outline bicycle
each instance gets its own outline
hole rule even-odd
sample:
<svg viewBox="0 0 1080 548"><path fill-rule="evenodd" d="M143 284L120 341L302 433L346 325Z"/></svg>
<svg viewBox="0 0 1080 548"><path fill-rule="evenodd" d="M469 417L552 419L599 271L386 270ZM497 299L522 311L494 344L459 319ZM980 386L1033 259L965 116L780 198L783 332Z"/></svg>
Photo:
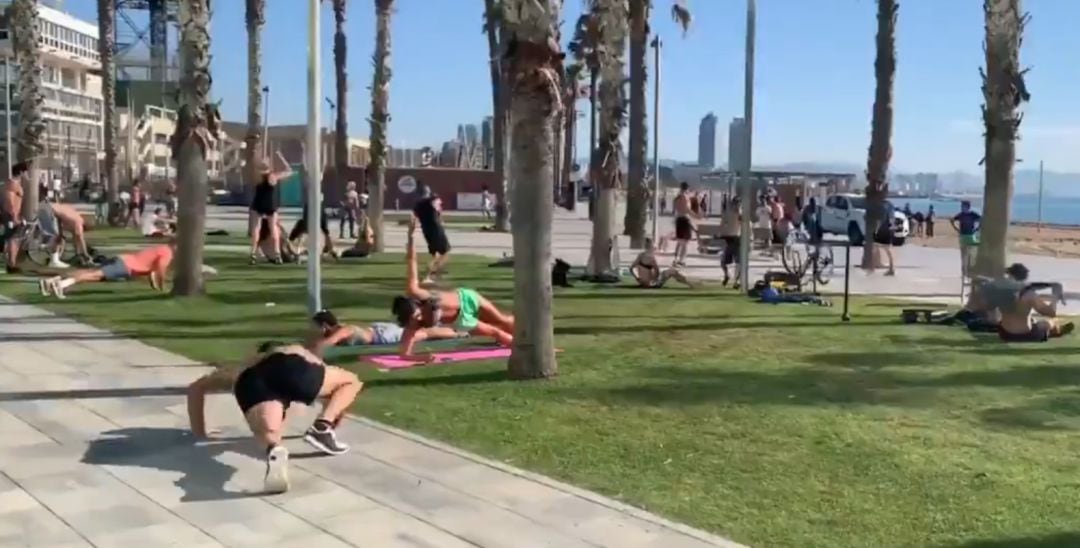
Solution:
<svg viewBox="0 0 1080 548"><path fill-rule="evenodd" d="M0 237L0 256L6 255L6 243L9 238L14 237L20 239L18 254L20 258L25 257L36 265L44 267L48 266L52 255L52 238L43 231L39 222L36 220L28 224L6 229ZM60 260L66 263L72 263L80 259L73 245L64 245L61 253ZM65 243L74 241L73 234L62 230L63 239Z"/></svg>
<svg viewBox="0 0 1080 548"><path fill-rule="evenodd" d="M797 277L805 283L815 281L821 285L827 285L831 279L835 266L832 248L813 243L808 233L802 229L792 229L786 237L781 253L781 262L786 272Z"/></svg>

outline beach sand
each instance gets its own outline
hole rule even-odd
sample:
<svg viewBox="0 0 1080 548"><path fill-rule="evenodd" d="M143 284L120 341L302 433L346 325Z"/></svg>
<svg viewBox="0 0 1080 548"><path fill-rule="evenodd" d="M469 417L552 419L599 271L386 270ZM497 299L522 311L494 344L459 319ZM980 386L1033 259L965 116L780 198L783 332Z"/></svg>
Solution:
<svg viewBox="0 0 1080 548"><path fill-rule="evenodd" d="M1010 253L1070 258L1080 258L1080 226L1052 225L1043 225L1040 231L1034 223L1014 223L1009 229ZM935 222L935 238L929 238L914 236L907 241L910 244L941 248L958 248L958 238L956 233L947 222Z"/></svg>

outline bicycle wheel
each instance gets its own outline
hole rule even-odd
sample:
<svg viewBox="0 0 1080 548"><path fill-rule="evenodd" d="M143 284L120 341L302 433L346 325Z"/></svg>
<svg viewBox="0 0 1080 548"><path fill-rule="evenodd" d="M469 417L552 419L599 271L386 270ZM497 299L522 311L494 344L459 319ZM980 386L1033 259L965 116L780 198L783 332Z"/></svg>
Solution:
<svg viewBox="0 0 1080 548"><path fill-rule="evenodd" d="M827 285L832 278L835 268L835 262L831 245L830 247L823 247L819 248L818 254L814 262L814 275L816 276L818 284L823 285Z"/></svg>
<svg viewBox="0 0 1080 548"><path fill-rule="evenodd" d="M21 246L21 250L31 262L39 266L47 266L50 258L51 254L46 244L46 238L42 233L39 226L35 224L26 231Z"/></svg>
<svg viewBox="0 0 1080 548"><path fill-rule="evenodd" d="M802 277L805 271L805 267L800 247L794 232L791 232L785 239L784 245L781 250L781 259L782 265L787 273L797 276Z"/></svg>

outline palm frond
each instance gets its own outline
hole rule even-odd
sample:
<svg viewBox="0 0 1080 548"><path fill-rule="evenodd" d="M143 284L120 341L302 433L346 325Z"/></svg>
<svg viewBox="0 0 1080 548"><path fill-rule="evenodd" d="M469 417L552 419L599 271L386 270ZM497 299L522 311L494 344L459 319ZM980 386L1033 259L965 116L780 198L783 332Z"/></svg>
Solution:
<svg viewBox="0 0 1080 548"><path fill-rule="evenodd" d="M686 6L684 0L676 0L673 4L671 10L672 19L682 28L684 36L686 34L692 22L692 14Z"/></svg>

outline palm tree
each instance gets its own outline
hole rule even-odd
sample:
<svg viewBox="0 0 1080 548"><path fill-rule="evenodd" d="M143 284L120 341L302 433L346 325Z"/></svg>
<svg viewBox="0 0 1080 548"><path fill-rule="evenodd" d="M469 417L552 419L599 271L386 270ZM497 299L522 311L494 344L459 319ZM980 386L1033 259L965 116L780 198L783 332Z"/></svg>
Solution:
<svg viewBox="0 0 1080 548"><path fill-rule="evenodd" d="M513 224L514 275L515 285L514 313L517 320L512 353L508 364L509 376L520 379L552 377L557 373L553 333L551 267L551 236L553 213L552 186L557 168L555 161L554 121L562 109L562 56L559 44L559 28L561 0L503 0L508 4L504 23L514 40L507 47L508 72L506 81L512 83L509 102L511 125L511 174L514 181Z"/></svg>
<svg viewBox="0 0 1080 548"><path fill-rule="evenodd" d="M1016 156L1015 143L1022 117L1017 107L1030 99L1024 78L1026 71L1021 69L1019 58L1023 33L1029 18L1022 10L1020 0L984 0L986 69L981 71L984 102L982 111L985 128L985 167L984 208L980 242L975 267L976 272L988 276L999 276L1005 270L1007 234L1010 217L1010 205L1013 189Z"/></svg>
<svg viewBox="0 0 1080 548"><path fill-rule="evenodd" d="M592 10L587 8L585 12L580 15L576 23L573 35L568 47L575 64L583 65L588 72L589 84L588 91L590 111L589 115L590 123L589 149L590 171L592 159L596 152L597 132L598 87L600 70L600 24L599 17ZM594 178L590 172L590 181Z"/></svg>
<svg viewBox="0 0 1080 548"><path fill-rule="evenodd" d="M38 47L40 39L40 30L37 23L38 7L36 0L15 0L11 5L10 27L13 32L13 48L19 68L19 109L20 121L17 139L17 159L21 162L32 162L29 177L24 179L24 196L22 206L22 214L25 219L36 219L39 199L38 186L38 163L36 159L44 148L42 140L45 127L42 111L42 105L44 100L42 87L40 53Z"/></svg>
<svg viewBox="0 0 1080 548"><path fill-rule="evenodd" d="M566 67L564 77L564 109L562 122L564 126L562 132L563 136L562 171L557 184L564 185L571 181L574 165L577 161L573 157L574 143L576 136L576 120L577 116L576 103L580 93L580 81L585 70L584 62L575 61ZM577 199L572 195L568 197L562 195L562 188L557 188L554 193L566 200Z"/></svg>
<svg viewBox="0 0 1080 548"><path fill-rule="evenodd" d="M591 249L590 275L597 275L612 270L610 248L614 235L614 220L616 205L616 194L622 183L621 162L622 149L621 136L625 123L624 63L628 25L628 10L625 0L591 0L591 10L598 18L600 61L600 81L599 92L600 114L597 149L591 160L590 172L596 200Z"/></svg>
<svg viewBox="0 0 1080 548"><path fill-rule="evenodd" d="M261 117L262 107L261 56L261 35L265 19L265 0L246 0L245 18L246 22L248 54L248 126L245 138L246 146L244 153L245 159L245 194L251 194L260 176L257 160L259 145L262 138L262 126L264 122Z"/></svg>
<svg viewBox="0 0 1080 548"><path fill-rule="evenodd" d="M113 223L118 223L120 218L118 199L119 185L116 168L117 154L116 140L117 136L117 128L115 107L116 69L114 62L115 38L115 0L98 0L98 24L99 28L98 51L102 67L103 134L104 168L106 199L108 206L107 218Z"/></svg>
<svg viewBox="0 0 1080 548"><path fill-rule="evenodd" d="M648 141L646 91L648 76L646 56L650 31L649 20L653 0L629 0L630 35L630 96L627 206L624 221L624 232L630 236L631 248L641 248L644 244L649 190L646 186L646 162ZM672 16L686 32L691 21L691 14L680 1L672 5Z"/></svg>
<svg viewBox="0 0 1080 548"><path fill-rule="evenodd" d="M183 61L178 100L177 126L170 143L177 170L179 193L178 222L178 246L172 293L176 296L194 296L204 294L202 268L207 186L207 150L212 146L220 131L220 120L216 106L208 103L211 81L210 69L209 0L187 0L180 3L179 13L181 57Z"/></svg>
<svg viewBox="0 0 1080 548"><path fill-rule="evenodd" d="M495 188L496 208L495 229L504 233L510 229L507 204L509 195L506 156L507 151L506 134L508 123L508 102L507 87L504 83L506 77L502 59L506 33L502 20L504 6L502 0L485 0L484 26L487 38L489 51L489 64L492 84L493 116L492 140L494 149L493 160L493 168L498 181Z"/></svg>
<svg viewBox="0 0 1080 548"><path fill-rule="evenodd" d="M347 108L347 95L348 89L347 70L347 41L345 31L347 0L333 0L333 8L335 20L334 48L333 52L336 82L336 112L334 150L335 168L335 177L340 187L341 179L349 163Z"/></svg>
<svg viewBox="0 0 1080 548"><path fill-rule="evenodd" d="M374 233L374 251L381 252L384 248L383 206L385 189L385 172L387 157L387 128L390 117L389 112L389 85L391 77L390 61L391 45L390 20L392 14L393 0L375 0L376 20L376 42L373 57L374 68L371 95L372 106L370 120L370 176L368 190L370 195L368 216Z"/></svg>
<svg viewBox="0 0 1080 548"><path fill-rule="evenodd" d="M888 187L887 174L892 152L891 143L893 120L893 101L896 66L896 55L895 38L898 8L897 0L878 0L875 70L876 85L871 124L871 140L868 153L866 198L867 202L862 267L871 269L877 266L877 257L875 252L874 237L881 222L891 222L884 217Z"/></svg>

